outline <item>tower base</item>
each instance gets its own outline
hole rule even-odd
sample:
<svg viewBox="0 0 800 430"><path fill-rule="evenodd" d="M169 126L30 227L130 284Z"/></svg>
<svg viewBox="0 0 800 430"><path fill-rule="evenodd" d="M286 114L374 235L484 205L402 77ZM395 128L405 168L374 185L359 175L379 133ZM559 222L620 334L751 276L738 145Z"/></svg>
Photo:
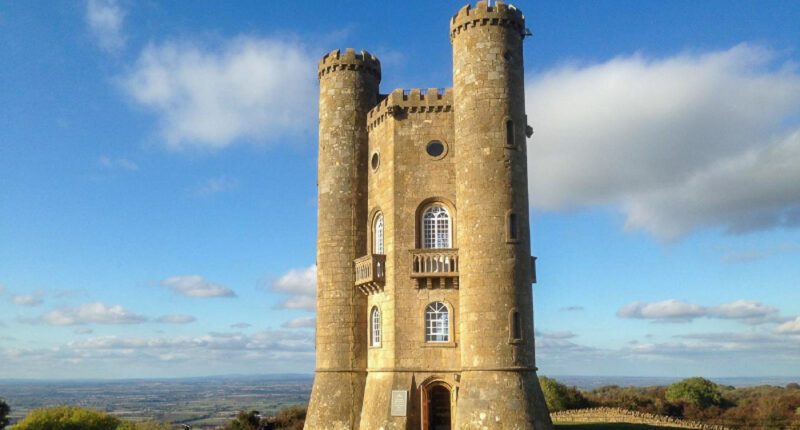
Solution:
<svg viewBox="0 0 800 430"><path fill-rule="evenodd" d="M535 370L489 371L462 371L455 425L455 429L475 429L552 430L553 426Z"/></svg>
<svg viewBox="0 0 800 430"><path fill-rule="evenodd" d="M364 394L365 373L359 372L317 371L313 386L306 419L304 429L309 430L351 430L358 429Z"/></svg>

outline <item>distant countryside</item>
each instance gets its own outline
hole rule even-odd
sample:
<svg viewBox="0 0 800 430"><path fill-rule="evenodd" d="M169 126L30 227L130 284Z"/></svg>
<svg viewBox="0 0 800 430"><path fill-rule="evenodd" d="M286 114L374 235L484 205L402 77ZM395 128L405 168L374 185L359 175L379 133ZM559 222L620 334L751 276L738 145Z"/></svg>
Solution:
<svg viewBox="0 0 800 430"><path fill-rule="evenodd" d="M160 380L139 380L46 382L8 381L0 382L0 396L11 408L6 417L12 429L31 430L44 428L57 430L61 427L42 427L41 423L57 415L62 422L65 414L74 414L73 420L91 420L93 424L75 428L98 430L164 430L184 427L235 430L302 429L313 378L306 375L266 375ZM542 389L558 430L636 430L669 428L746 429L800 429L800 384L782 379L721 379L715 382L700 377L669 381L663 378L564 377L554 378L540 377ZM617 416L634 421L649 417L642 422L613 422ZM666 425L652 424L652 420L670 422ZM77 407L67 411L63 406Z"/></svg>

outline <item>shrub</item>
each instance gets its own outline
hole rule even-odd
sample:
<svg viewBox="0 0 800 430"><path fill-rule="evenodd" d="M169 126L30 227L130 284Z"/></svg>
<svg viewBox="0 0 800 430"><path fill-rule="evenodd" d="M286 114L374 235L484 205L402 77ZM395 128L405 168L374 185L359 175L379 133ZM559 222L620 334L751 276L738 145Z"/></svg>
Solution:
<svg viewBox="0 0 800 430"><path fill-rule="evenodd" d="M671 402L684 401L693 405L702 410L712 406L718 406L722 405L722 397L716 384L704 378L698 377L689 378L673 384L668 387L665 394L666 400Z"/></svg>
<svg viewBox="0 0 800 430"><path fill-rule="evenodd" d="M22 420L14 426L14 430L115 430L123 422L117 418L102 412L84 409L79 407L71 406L58 406L54 407L33 410Z"/></svg>
<svg viewBox="0 0 800 430"><path fill-rule="evenodd" d="M576 409L586 407L590 404L582 393L575 387L569 387L551 378L540 376L539 380L545 399L547 405L550 412L562 411L569 409Z"/></svg>

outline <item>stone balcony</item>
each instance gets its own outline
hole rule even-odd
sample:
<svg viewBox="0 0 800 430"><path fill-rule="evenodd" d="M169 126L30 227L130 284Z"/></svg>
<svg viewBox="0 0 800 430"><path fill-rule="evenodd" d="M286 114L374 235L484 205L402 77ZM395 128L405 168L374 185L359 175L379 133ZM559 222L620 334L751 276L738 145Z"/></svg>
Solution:
<svg viewBox="0 0 800 430"><path fill-rule="evenodd" d="M410 251L412 264L411 277L417 281L417 288L458 288L459 282L459 272L458 249L415 249Z"/></svg>
<svg viewBox="0 0 800 430"><path fill-rule="evenodd" d="M354 261L355 279L355 285L359 290L365 294L375 294L383 291L385 283L386 269L386 256L383 254L369 254L359 258Z"/></svg>

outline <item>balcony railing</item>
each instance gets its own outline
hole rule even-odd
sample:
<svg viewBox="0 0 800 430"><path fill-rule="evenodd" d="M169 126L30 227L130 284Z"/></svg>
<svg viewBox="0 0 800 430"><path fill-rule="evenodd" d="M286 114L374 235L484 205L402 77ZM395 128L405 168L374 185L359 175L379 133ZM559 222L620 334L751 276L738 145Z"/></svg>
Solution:
<svg viewBox="0 0 800 430"><path fill-rule="evenodd" d="M386 256L382 254L370 254L354 260L355 280L355 285L365 294L374 294L383 291L385 283L386 269Z"/></svg>
<svg viewBox="0 0 800 430"><path fill-rule="evenodd" d="M415 249L410 251L411 253L412 266L411 277L417 280L417 288L458 288L459 265L457 249Z"/></svg>

